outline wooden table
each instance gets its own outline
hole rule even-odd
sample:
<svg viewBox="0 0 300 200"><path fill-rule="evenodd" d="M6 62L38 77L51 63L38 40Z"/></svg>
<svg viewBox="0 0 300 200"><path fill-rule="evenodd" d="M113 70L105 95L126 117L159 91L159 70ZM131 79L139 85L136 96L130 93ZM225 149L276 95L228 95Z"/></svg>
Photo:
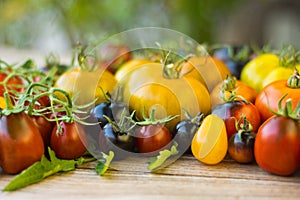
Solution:
<svg viewBox="0 0 300 200"><path fill-rule="evenodd" d="M94 169L95 163L88 163L83 165L74 171L59 174L49 177L41 182L27 187L14 192L0 192L0 199L29 199L33 200L60 199L164 199L250 199L259 198L296 199L300 199L300 170L291 177L283 177L272 175L259 168L256 164L246 165L238 164L229 159L225 159L222 163L214 166L210 166L202 164L190 155L185 155L174 163L156 173L150 173L145 170L145 166L129 161L122 162L122 168L117 170L108 170L104 176L98 176ZM0 58L4 59L8 62L24 61L28 58L33 58L39 64L44 62L44 55L40 52L22 51L0 47ZM12 180L13 176L5 174L0 169L0 190ZM64 59L68 62L70 59Z"/></svg>
<svg viewBox="0 0 300 200"><path fill-rule="evenodd" d="M0 199L86 199L217 199L252 199L256 198L299 199L300 195L300 170L292 176L288 177L283 177L272 175L259 168L256 164L246 165L238 164L229 159L226 159L218 165L212 166L205 165L196 160L192 155L184 155L174 163L165 168L154 173L146 172L141 164L137 164L129 161L122 162L122 170L117 170L109 169L104 176L98 176L94 169L95 163L86 163L79 168L73 171L59 174L49 177L41 182L27 187L14 192L0 192ZM3 189L5 185L9 183L13 176L0 173L0 189Z"/></svg>

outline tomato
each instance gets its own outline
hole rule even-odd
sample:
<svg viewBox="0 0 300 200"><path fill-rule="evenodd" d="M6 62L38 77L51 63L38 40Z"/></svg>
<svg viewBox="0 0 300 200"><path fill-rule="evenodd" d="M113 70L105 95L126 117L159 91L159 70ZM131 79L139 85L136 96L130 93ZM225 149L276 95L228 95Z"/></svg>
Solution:
<svg viewBox="0 0 300 200"><path fill-rule="evenodd" d="M164 148L168 147L172 139L172 137L170 131L164 126L160 124L156 124L156 125L151 124L146 126L142 126L138 128L135 134L136 138L136 142L137 148L141 153L156 153L160 150Z"/></svg>
<svg viewBox="0 0 300 200"><path fill-rule="evenodd" d="M45 149L46 151L50 144L50 140L52 131L54 127L54 123L49 121L44 117L40 116L31 116L32 121L33 121L40 133L42 137L44 143Z"/></svg>
<svg viewBox="0 0 300 200"><path fill-rule="evenodd" d="M257 92L251 87L244 83L240 81L235 79L235 77L227 77L225 80L216 85L210 94L212 105L212 107L216 106L218 104L224 103L224 102L220 94L221 90L224 89L224 96L227 100L230 95L230 91L235 92L236 92L236 96L241 96L246 100L252 103L254 103L257 95ZM237 97L237 100L241 100L241 98Z"/></svg>
<svg viewBox="0 0 300 200"><path fill-rule="evenodd" d="M192 152L195 158L202 162L206 164L210 164L211 165L220 163L226 155L228 147L227 137L226 132L225 123L221 118L213 114L211 114L205 117L200 127L195 134L192 141L191 146Z"/></svg>
<svg viewBox="0 0 300 200"><path fill-rule="evenodd" d="M22 90L21 86L24 84L22 79L18 76L14 76L12 77L7 81L6 86L7 84L7 89L10 90L15 90L20 92ZM6 73L2 72L0 72L0 82L4 81L6 79L7 75ZM4 85L2 84L0 84L0 96L4 97L3 96L5 91Z"/></svg>
<svg viewBox="0 0 300 200"><path fill-rule="evenodd" d="M272 83L271 83L264 88L263 89L258 95L255 102L255 105L258 109L261 115L262 121L264 121L273 115L273 113L268 109L270 108L275 111L278 111L278 103L281 98L285 95L286 95L283 100L284 105L285 104L287 99L291 99L292 105L292 109L294 109L297 105L300 100L300 85L294 88L291 88L291 87L287 81L288 80L280 80Z"/></svg>
<svg viewBox="0 0 300 200"><path fill-rule="evenodd" d="M168 78L164 77L162 64L158 63L147 63L132 72L128 76L127 82L125 82L123 88L124 102L129 105L131 111L135 110L138 119L143 119L143 114L148 117L151 110L155 109L155 119L161 119L167 116L179 116L166 124L166 125L169 130L173 130L176 124L182 119L179 118L184 117L182 109L185 109L192 116L194 116L201 112L205 114L209 112L211 107L209 93L203 84L196 79L183 77L177 78Z"/></svg>
<svg viewBox="0 0 300 200"><path fill-rule="evenodd" d="M259 129L256 138L254 147L254 151L257 164L262 168L267 171L274 174L281 175L290 175L294 173L299 167L300 161L300 120L294 120L290 118L281 116L273 116L263 123Z"/></svg>
<svg viewBox="0 0 300 200"><path fill-rule="evenodd" d="M87 140L86 135L82 126L76 122L69 123L61 122L60 121L60 125L62 129L61 133L58 132L58 128L56 124L52 132L50 142L50 146L54 151L59 158L64 159L75 159L83 155L86 151Z"/></svg>
<svg viewBox="0 0 300 200"><path fill-rule="evenodd" d="M191 57L187 62L183 63L181 71L181 75L183 75L186 77L192 77L198 80L205 85L208 89L210 91L214 88L216 84L217 84L226 78L226 77L231 75L231 73L227 66L226 67L225 63L215 57L207 57L203 56L201 57Z"/></svg>
<svg viewBox="0 0 300 200"><path fill-rule="evenodd" d="M245 116L253 128L253 132L257 132L258 129L261 123L260 115L258 109L251 103L246 103L243 101L234 101L232 102L228 102L221 104L220 104L213 108L212 113L213 114L217 115L222 118L225 122L226 126L226 130L228 138L229 139L233 134L237 132L236 125L236 121L240 119L241 117Z"/></svg>
<svg viewBox="0 0 300 200"><path fill-rule="evenodd" d="M44 145L43 140L39 131L34 124L29 116L24 113L20 113L16 114L11 114L7 116L2 116L0 120L0 165L4 172L11 174L15 174L20 172L41 159L44 153Z"/></svg>
<svg viewBox="0 0 300 200"><path fill-rule="evenodd" d="M120 83L122 82L126 82L127 75L129 74L140 66L147 63L149 63L152 61L145 59L132 59L126 62L122 65L120 67L116 72L115 75L116 80Z"/></svg>
<svg viewBox="0 0 300 200"><path fill-rule="evenodd" d="M55 84L55 87L63 90L69 93L70 96L72 97L77 94L80 96L76 99L76 103L81 104L85 104L90 102L97 98L97 104L105 101L106 97L105 98L106 92L112 93L117 83L117 82L112 74L106 70L100 69L96 69L98 70L93 72L91 71L85 71L77 68L66 72L59 77Z"/></svg>
<svg viewBox="0 0 300 200"><path fill-rule="evenodd" d="M123 45L107 45L105 48L101 49L100 50L100 56L102 61L99 64L100 68L107 70L113 74L118 70L121 65L131 59L131 54L130 50L127 46Z"/></svg>
<svg viewBox="0 0 300 200"><path fill-rule="evenodd" d="M263 88L264 87L273 82L279 80L286 80L293 74L294 70L294 68L292 67L277 67L277 68L271 71L270 72L263 81L262 86L263 84ZM300 69L300 65L297 65L296 67L299 72Z"/></svg>

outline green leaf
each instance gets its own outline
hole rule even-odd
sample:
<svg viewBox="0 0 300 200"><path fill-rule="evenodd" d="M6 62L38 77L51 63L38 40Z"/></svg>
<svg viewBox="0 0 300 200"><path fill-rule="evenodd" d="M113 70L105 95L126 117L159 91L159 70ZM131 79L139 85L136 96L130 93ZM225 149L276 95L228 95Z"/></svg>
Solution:
<svg viewBox="0 0 300 200"><path fill-rule="evenodd" d="M109 151L109 155L106 155L106 154L102 152L102 156L105 161L104 162L98 161L97 166L96 165L95 169L98 175L102 175L106 172L110 165L110 164L114 157L114 153L113 151Z"/></svg>
<svg viewBox="0 0 300 200"><path fill-rule="evenodd" d="M167 149L160 151L158 156L156 157L151 157L148 161L149 163L148 168L150 171L154 171L156 170L164 164L166 160L172 156L176 155L180 152L177 149L178 144L175 141L170 150Z"/></svg>
<svg viewBox="0 0 300 200"><path fill-rule="evenodd" d="M21 172L21 173L14 177L14 179L2 190L5 191L13 191L24 187L29 185L40 181L49 176L62 171L69 171L74 170L77 163L77 161L73 160L64 160L58 159L55 155L54 151L52 151L49 147L48 149L50 157L50 161L43 155L42 159Z"/></svg>

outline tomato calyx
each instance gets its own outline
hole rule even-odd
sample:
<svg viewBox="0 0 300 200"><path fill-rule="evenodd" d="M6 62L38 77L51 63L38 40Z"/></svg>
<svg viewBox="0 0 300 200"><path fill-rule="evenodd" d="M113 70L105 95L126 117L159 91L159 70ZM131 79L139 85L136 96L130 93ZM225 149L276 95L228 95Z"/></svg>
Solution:
<svg viewBox="0 0 300 200"><path fill-rule="evenodd" d="M244 115L237 121L236 122L236 130L238 130L238 132L237 133L241 141L245 141L243 142L247 143L251 140L255 138L255 136L256 135L252 134L253 127L249 121L247 120L245 115Z"/></svg>
<svg viewBox="0 0 300 200"><path fill-rule="evenodd" d="M189 122L190 121L193 125L194 124L198 126L200 126L200 125L202 122L204 118L204 114L201 112L200 112L194 117L192 117L184 108L183 110L185 114L185 116Z"/></svg>
<svg viewBox="0 0 300 200"><path fill-rule="evenodd" d="M300 51L296 51L296 49L291 45L290 45L283 47L283 48L279 56L279 65L285 67L289 68L293 68L299 63L300 59Z"/></svg>
<svg viewBox="0 0 300 200"><path fill-rule="evenodd" d="M297 69L298 68L295 68L294 73L295 74L291 75L287 82L288 87L293 88L293 89L300 88L300 75Z"/></svg>
<svg viewBox="0 0 300 200"><path fill-rule="evenodd" d="M142 112L143 117L144 121L138 121L137 120L136 125L142 126L153 125L163 124L168 122L176 118L177 117L179 117L179 115L172 116L168 116L164 118L160 119L156 119L155 116L155 109L151 109L149 116L150 117L146 117L145 114L145 112Z"/></svg>
<svg viewBox="0 0 300 200"><path fill-rule="evenodd" d="M282 96L278 102L278 110L277 112L270 107L270 106L268 102L268 107L271 112L275 115L277 116L281 116L293 119L294 120L300 120L300 103L299 101L294 111L292 108L292 100L291 98L287 99L284 107L282 106L284 98L289 94L286 94ZM267 100L269 102L268 97Z"/></svg>

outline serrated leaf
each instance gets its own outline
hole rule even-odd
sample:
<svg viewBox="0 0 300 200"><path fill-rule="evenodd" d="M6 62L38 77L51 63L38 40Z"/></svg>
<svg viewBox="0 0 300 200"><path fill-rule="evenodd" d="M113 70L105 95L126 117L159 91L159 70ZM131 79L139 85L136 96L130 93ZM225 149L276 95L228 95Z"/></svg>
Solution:
<svg viewBox="0 0 300 200"><path fill-rule="evenodd" d="M158 156L156 157L151 157L148 161L149 163L148 168L150 171L154 171L156 170L164 164L167 159L174 155L176 155L180 152L177 149L178 144L175 141L174 143L170 149L170 150L167 149L160 151Z"/></svg>
<svg viewBox="0 0 300 200"><path fill-rule="evenodd" d="M97 166L95 168L97 174L101 176L102 175L106 172L110 165L110 164L114 157L114 153L113 151L109 151L109 155L106 155L106 154L102 152L102 156L105 161L103 162L99 161L97 162Z"/></svg>

